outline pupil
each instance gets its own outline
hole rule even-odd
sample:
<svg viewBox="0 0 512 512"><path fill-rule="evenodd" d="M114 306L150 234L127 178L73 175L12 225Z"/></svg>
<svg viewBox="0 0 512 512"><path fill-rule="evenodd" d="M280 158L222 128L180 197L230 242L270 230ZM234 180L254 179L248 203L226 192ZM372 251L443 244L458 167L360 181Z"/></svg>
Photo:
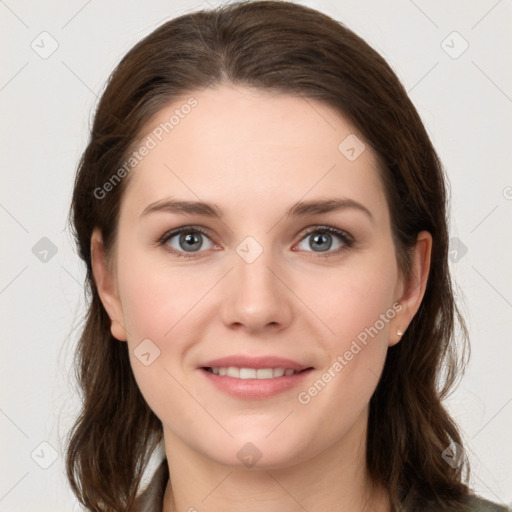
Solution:
<svg viewBox="0 0 512 512"><path fill-rule="evenodd" d="M201 247L202 243L198 236L193 234L188 233L186 234L182 234L180 238L180 244L183 243L187 248L193 250L191 251L196 251Z"/></svg>
<svg viewBox="0 0 512 512"><path fill-rule="evenodd" d="M314 248L313 245L314 244L315 247L321 251L325 251L329 249L331 247L332 243L332 239L331 235L327 234L323 233L325 234L318 234L312 237L313 243L309 243L311 247ZM327 246L323 248L320 244L328 242L329 242Z"/></svg>

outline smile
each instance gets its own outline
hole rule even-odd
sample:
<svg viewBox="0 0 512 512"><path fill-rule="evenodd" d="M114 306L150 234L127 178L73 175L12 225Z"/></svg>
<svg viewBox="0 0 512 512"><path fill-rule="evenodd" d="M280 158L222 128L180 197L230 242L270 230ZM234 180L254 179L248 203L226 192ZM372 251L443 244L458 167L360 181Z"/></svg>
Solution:
<svg viewBox="0 0 512 512"><path fill-rule="evenodd" d="M311 367L300 370L296 370L288 368L267 368L229 367L201 367L201 374L206 377L206 381L216 389L221 392L235 398L245 400L260 400L267 399L298 387L303 386L304 380L313 370Z"/></svg>
<svg viewBox="0 0 512 512"><path fill-rule="evenodd" d="M232 367L212 367L206 368L206 370L216 375L231 377L241 379L268 379L285 376L290 376L301 372L290 368L257 368L259 369L242 367L241 368L230 366Z"/></svg>

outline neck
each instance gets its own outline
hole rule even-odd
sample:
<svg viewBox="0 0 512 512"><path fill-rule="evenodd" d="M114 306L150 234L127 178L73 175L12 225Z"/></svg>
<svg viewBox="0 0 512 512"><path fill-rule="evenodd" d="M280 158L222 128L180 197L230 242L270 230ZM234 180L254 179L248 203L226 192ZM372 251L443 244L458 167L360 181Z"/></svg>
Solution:
<svg viewBox="0 0 512 512"><path fill-rule="evenodd" d="M187 512L191 511L212 512L220 510L224 512L261 512L279 512L291 510L314 512L329 510L342 510L348 512L387 512L391 510L388 493L380 487L371 485L366 469L365 457L366 447L366 415L363 415L350 432L323 452L292 466L269 469L243 468L219 464L194 450L164 428L164 438L170 477L165 493L163 512Z"/></svg>

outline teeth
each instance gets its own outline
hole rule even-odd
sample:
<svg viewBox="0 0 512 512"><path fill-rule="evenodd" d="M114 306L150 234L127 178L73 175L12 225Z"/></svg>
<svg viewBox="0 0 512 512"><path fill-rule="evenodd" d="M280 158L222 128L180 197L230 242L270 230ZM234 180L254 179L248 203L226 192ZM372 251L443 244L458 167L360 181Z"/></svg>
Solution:
<svg viewBox="0 0 512 512"><path fill-rule="evenodd" d="M285 371L285 369L283 368L276 368L273 372L273 377L280 377L284 375Z"/></svg>
<svg viewBox="0 0 512 512"><path fill-rule="evenodd" d="M209 371L217 375L226 376L243 379L266 379L280 377L284 375L289 376L300 372L297 372L292 369L277 368L273 369L272 368L256 369L252 368L222 367L217 368L209 368Z"/></svg>
<svg viewBox="0 0 512 512"><path fill-rule="evenodd" d="M240 374L240 370L238 368L234 367L228 367L227 370L226 376L230 377L234 377L239 378Z"/></svg>
<svg viewBox="0 0 512 512"><path fill-rule="evenodd" d="M252 379L257 378L257 371L256 369L242 368L239 371L239 378L243 379L247 379L251 378ZM232 376L236 377L236 375L234 371Z"/></svg>
<svg viewBox="0 0 512 512"><path fill-rule="evenodd" d="M269 368L265 369L257 369L255 372L255 378L262 379L271 378L275 375L273 375L273 370Z"/></svg>

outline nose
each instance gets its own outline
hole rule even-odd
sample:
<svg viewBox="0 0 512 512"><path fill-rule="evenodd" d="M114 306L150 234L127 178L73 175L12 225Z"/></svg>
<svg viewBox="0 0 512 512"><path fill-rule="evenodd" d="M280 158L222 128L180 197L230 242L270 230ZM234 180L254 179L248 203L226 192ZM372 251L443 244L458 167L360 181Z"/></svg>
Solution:
<svg viewBox="0 0 512 512"><path fill-rule="evenodd" d="M221 317L226 326L233 328L244 329L248 332L255 333L264 330L271 330L275 332L287 328L292 318L292 305L291 300L293 295L286 284L287 279L284 272L273 257L270 250L264 250L254 261L246 260L238 254L234 254L234 267L224 281L222 290L223 296L221 311Z"/></svg>

